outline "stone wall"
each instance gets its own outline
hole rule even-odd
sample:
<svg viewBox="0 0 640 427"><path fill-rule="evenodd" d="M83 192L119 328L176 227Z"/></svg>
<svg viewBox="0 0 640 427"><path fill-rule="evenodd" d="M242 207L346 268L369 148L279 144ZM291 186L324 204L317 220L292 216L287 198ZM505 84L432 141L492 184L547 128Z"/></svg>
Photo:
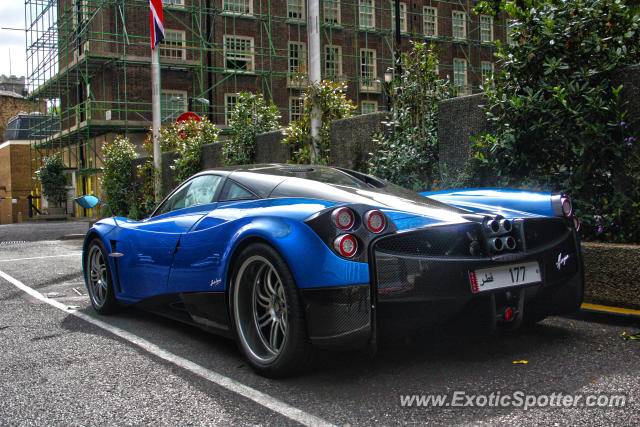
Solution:
<svg viewBox="0 0 640 427"><path fill-rule="evenodd" d="M440 169L451 177L458 171L465 169L472 143L470 138L476 136L487 129L487 122L484 112L480 106L485 102L482 94L473 95L450 99L439 102L438 107L438 136Z"/></svg>
<svg viewBox="0 0 640 427"><path fill-rule="evenodd" d="M256 163L285 163L289 161L291 157L289 147L281 142L283 136L281 131L273 131L256 136Z"/></svg>
<svg viewBox="0 0 640 427"><path fill-rule="evenodd" d="M336 166L365 171L367 167L367 161L369 157L369 153L373 152L375 148L372 141L372 135L382 129L381 121L385 120L386 113L382 112L357 116L351 118L336 120L331 123L330 132L330 164Z"/></svg>
<svg viewBox="0 0 640 427"><path fill-rule="evenodd" d="M640 309L640 245L611 244L588 242L582 242L585 270L585 301L597 304L635 309Z"/></svg>

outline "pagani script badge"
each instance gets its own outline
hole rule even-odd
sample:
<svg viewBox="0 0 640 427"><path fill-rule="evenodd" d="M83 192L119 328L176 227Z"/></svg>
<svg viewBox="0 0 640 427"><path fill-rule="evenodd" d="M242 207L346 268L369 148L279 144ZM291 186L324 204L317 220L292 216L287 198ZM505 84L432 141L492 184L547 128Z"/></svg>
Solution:
<svg viewBox="0 0 640 427"><path fill-rule="evenodd" d="M569 254L568 254L563 257L562 254L563 253L559 253L556 264L557 269L560 270L562 266L565 266L569 258Z"/></svg>
<svg viewBox="0 0 640 427"><path fill-rule="evenodd" d="M221 282L221 280L222 279L218 278L214 280L211 280L210 286L213 287L218 286Z"/></svg>

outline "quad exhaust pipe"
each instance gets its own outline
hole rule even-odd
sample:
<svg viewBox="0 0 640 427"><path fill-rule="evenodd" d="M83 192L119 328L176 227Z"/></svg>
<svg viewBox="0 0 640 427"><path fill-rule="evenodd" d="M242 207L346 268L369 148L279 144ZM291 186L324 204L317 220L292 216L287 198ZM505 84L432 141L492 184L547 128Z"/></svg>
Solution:
<svg viewBox="0 0 640 427"><path fill-rule="evenodd" d="M513 225L511 221L507 219L490 219L485 221L485 227L491 235L500 235L509 233L513 230Z"/></svg>
<svg viewBox="0 0 640 427"><path fill-rule="evenodd" d="M489 244L493 252L501 252L504 250L514 250L516 247L516 243L515 239L511 236L506 236L502 237L496 237L489 239Z"/></svg>

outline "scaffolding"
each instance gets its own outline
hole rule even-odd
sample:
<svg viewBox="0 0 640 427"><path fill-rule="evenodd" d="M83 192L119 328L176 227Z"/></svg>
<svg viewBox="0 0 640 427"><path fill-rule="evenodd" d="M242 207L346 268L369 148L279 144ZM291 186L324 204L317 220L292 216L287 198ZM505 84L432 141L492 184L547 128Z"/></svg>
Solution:
<svg viewBox="0 0 640 427"><path fill-rule="evenodd" d="M32 99L46 102L52 122L40 125L61 130L50 136L32 140L32 172L39 168L45 156L59 152L69 169L70 183L77 195L96 192L102 164L102 143L118 134L128 136L138 144L143 140L151 124L149 0L27 0L25 4L27 67L27 86ZM164 122L173 120L182 112L188 110L207 116L223 128L238 91L247 90L261 92L281 109L283 125L299 116L301 90L305 87L307 27L304 0L164 0L165 41L160 46L162 117ZM427 41L443 52L439 72L442 77L449 76L459 84L462 93L476 92L495 50L493 39L505 39L505 18L482 19L473 12L476 0L401 2L401 45L396 47L393 27L394 0L320 0L322 77L348 82L348 95L365 113L381 109L385 103L382 75L393 65L396 49L409 50L411 40ZM465 69L455 68L455 58Z"/></svg>

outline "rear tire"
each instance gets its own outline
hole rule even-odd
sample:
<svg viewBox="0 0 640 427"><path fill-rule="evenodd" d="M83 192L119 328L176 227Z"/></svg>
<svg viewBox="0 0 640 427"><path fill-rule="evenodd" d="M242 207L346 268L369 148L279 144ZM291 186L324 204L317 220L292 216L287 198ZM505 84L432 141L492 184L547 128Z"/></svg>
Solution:
<svg viewBox="0 0 640 427"><path fill-rule="evenodd" d="M230 309L239 347L251 367L261 375L274 378L291 375L305 368L311 361L312 349L307 337L305 321L294 278L282 257L270 246L260 243L255 243L246 247L240 254L235 265L230 288Z"/></svg>
<svg viewBox="0 0 640 427"><path fill-rule="evenodd" d="M104 245L100 239L96 238L89 243L85 260L85 266L84 270L85 276L85 281L92 306L100 314L110 314L116 312L119 307L116 298L110 268L107 259L106 251Z"/></svg>

